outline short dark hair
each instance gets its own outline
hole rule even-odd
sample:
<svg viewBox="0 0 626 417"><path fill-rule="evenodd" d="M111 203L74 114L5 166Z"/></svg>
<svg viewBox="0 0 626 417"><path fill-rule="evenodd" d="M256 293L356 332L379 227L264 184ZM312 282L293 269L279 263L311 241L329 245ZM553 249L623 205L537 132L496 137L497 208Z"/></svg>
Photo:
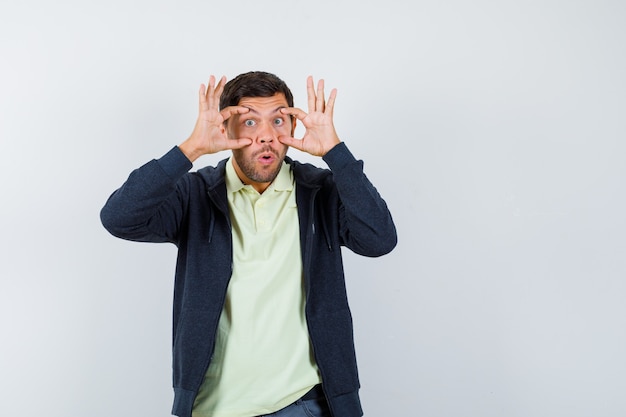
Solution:
<svg viewBox="0 0 626 417"><path fill-rule="evenodd" d="M237 106L243 97L271 97L279 93L283 93L287 101L289 107L293 107L293 95L285 82L275 75L267 72L259 71L252 71L239 75L226 83L220 98L219 108L223 109L230 106Z"/></svg>

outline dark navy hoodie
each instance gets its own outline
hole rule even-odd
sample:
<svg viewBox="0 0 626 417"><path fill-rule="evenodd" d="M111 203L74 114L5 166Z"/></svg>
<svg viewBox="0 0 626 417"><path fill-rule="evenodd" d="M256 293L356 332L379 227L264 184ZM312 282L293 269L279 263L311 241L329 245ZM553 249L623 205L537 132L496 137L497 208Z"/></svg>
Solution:
<svg viewBox="0 0 626 417"><path fill-rule="evenodd" d="M172 414L182 417L190 417L195 399L212 357L218 323L232 270L232 240L225 179L226 160L191 173L192 164L177 146L159 159L151 161L132 172L125 183L111 195L101 211L101 222L112 235L125 239L146 242L172 242L178 247L173 304L173 384L175 395ZM362 256L375 257L389 253L397 243L396 229L386 204L363 172L363 162L355 159L344 143L339 143L322 158L330 169L324 169L285 158L294 173L306 296L306 317L314 355L321 374L323 388L334 417L358 417L363 414L358 393L359 383L353 337L352 319L347 299L341 251L341 245Z"/></svg>

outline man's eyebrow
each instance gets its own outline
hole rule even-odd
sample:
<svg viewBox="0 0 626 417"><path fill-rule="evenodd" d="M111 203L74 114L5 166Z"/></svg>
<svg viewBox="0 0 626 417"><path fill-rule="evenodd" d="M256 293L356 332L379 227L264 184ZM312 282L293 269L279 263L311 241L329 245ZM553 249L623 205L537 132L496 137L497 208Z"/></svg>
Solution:
<svg viewBox="0 0 626 417"><path fill-rule="evenodd" d="M244 105L240 107L244 107L248 109L251 113L260 114L258 111L250 107ZM286 108L288 107L286 106L279 106L275 110L274 109L272 113L276 113L280 112L281 109Z"/></svg>

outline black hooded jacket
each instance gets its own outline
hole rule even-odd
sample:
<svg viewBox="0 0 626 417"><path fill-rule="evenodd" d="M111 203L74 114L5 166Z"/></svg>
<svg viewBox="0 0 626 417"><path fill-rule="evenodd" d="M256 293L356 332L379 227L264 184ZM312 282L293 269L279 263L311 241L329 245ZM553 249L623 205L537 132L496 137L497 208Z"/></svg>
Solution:
<svg viewBox="0 0 626 417"><path fill-rule="evenodd" d="M232 240L225 177L226 160L191 173L192 164L177 146L159 159L151 161L132 172L125 183L111 195L101 211L102 224L112 235L125 239L148 242L172 242L179 248L175 276L173 323L173 383L175 396L172 414L182 417L190 417L195 399L212 357L219 318L223 307L232 270ZM371 257L381 256L391 251L397 243L396 229L386 204L363 172L363 162L355 159L342 142L323 157L330 169L324 169L285 158L294 172L306 295L306 317L314 355L322 377L322 383L333 417L357 417L362 415L358 392L359 384L353 337L352 319L347 299L341 251L343 245L359 255Z"/></svg>

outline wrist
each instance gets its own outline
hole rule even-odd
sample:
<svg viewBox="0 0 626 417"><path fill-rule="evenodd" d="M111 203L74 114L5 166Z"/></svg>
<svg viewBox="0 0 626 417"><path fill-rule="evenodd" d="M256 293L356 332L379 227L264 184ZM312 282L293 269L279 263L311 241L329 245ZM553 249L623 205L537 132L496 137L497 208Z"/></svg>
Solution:
<svg viewBox="0 0 626 417"><path fill-rule="evenodd" d="M203 153L198 147L194 145L194 142L192 138L189 138L178 146L181 151L192 163L202 155Z"/></svg>
<svg viewBox="0 0 626 417"><path fill-rule="evenodd" d="M330 145L321 156L323 157L330 152L338 145L343 142L341 142L337 137L336 141L335 141L331 144Z"/></svg>

